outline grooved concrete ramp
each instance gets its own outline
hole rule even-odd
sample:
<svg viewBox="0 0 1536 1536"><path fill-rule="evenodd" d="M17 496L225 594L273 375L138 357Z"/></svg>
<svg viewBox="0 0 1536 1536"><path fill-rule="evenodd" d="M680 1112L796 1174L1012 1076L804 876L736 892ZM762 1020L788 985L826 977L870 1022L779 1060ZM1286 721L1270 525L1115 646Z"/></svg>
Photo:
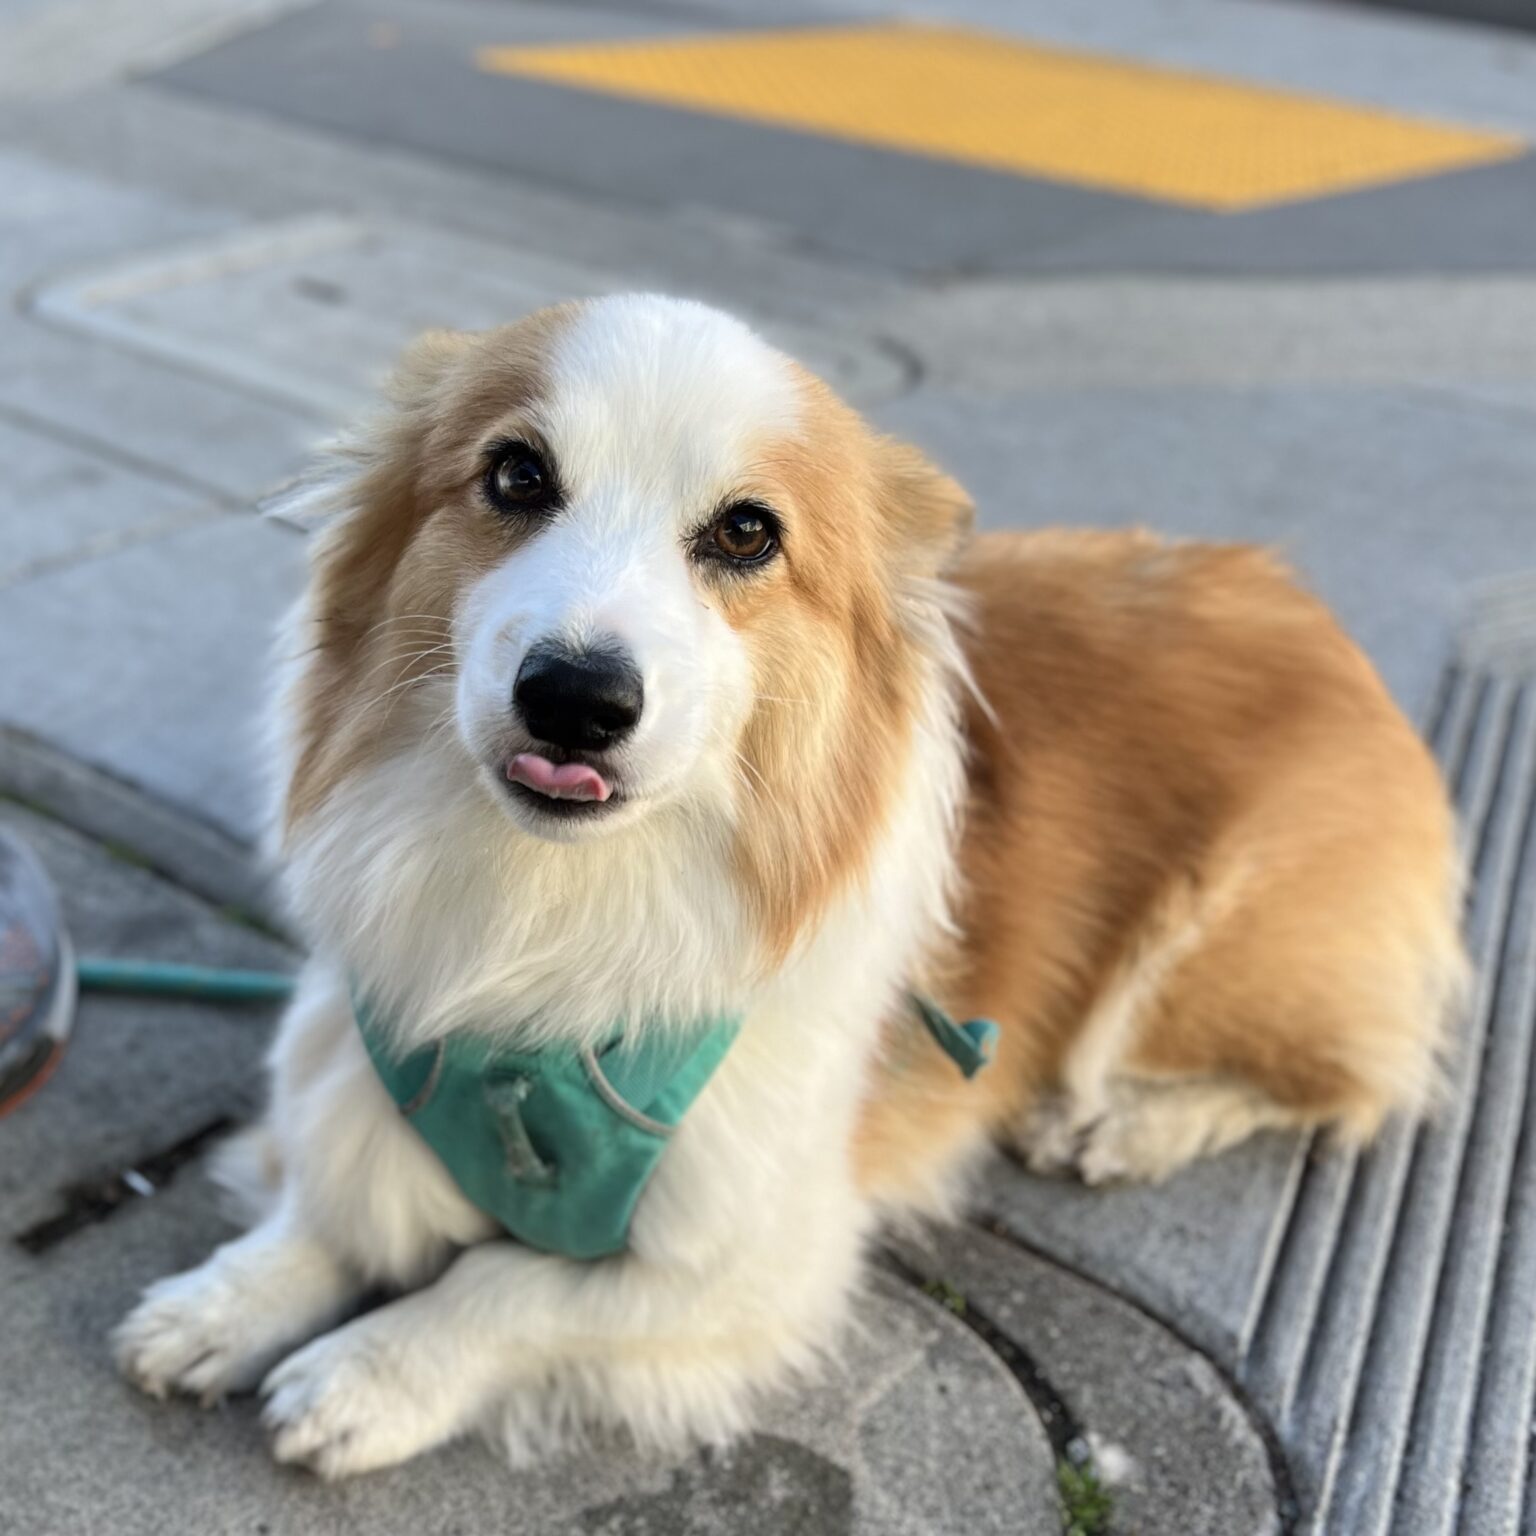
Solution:
<svg viewBox="0 0 1536 1536"><path fill-rule="evenodd" d="M1004 1169L991 1176L985 1198L1006 1226L1070 1262L1105 1275L1209 1348L1283 1447L1301 1530L1334 1536L1498 1536L1536 1528L1529 1481L1536 1380L1536 1139L1532 1039L1536 1024L1536 579L1519 575L1483 589L1434 708L1431 736L1458 803L1472 874L1467 931L1478 979L1448 1065L1448 1094L1438 1118L1420 1128L1397 1123L1361 1157L1295 1139L1271 1138L1192 1171L1159 1190L1092 1192L1045 1186ZM1139 1247L1124 1240L1131 1227L1145 1234ZM1110 1233L1122 1240L1112 1257L1104 1244Z"/></svg>
<svg viewBox="0 0 1536 1536"><path fill-rule="evenodd" d="M1453 1090L1440 1118L1424 1128L1394 1127L1365 1157L1314 1159L1305 1165L1243 1377L1281 1431L1319 1528L1351 1533L1514 1532L1523 1507L1536 1329L1510 1329L1509 1309L1529 1313L1530 1293L1519 1289L1536 1235L1518 1216L1530 1197L1532 1145L1523 1133L1533 1024L1532 936L1536 923L1536 853L1531 840L1536 771L1536 691L1528 682L1458 665L1448 673L1435 739L1462 813L1475 875L1468 933L1479 974L1472 1005L1450 1069Z"/></svg>

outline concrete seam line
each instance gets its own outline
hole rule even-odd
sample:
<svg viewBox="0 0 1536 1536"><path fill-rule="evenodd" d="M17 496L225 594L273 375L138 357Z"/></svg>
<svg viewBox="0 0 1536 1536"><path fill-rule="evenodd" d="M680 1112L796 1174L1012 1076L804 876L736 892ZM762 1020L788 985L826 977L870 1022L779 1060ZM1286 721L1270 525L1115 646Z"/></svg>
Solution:
<svg viewBox="0 0 1536 1536"><path fill-rule="evenodd" d="M114 843L128 850L160 877L220 907L234 910L285 942L296 942L270 874L263 870L254 851L200 820L155 798L139 788L80 761L13 726L0 724L0 794L99 842Z"/></svg>

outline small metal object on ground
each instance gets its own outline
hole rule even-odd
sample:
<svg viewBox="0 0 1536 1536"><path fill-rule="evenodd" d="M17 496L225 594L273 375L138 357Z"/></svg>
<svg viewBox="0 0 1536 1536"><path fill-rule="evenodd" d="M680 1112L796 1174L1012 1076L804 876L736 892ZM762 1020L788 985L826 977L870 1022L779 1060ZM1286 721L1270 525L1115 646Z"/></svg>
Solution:
<svg viewBox="0 0 1536 1536"><path fill-rule="evenodd" d="M44 1083L61 1057L73 1023L78 992L82 990L230 1002L278 1002L292 993L293 977L281 972L197 966L148 960L87 958L76 960L50 880L38 860L16 836L0 828L0 1116L14 1108Z"/></svg>
<svg viewBox="0 0 1536 1536"><path fill-rule="evenodd" d="M75 1013L76 983L74 963L50 883L34 856L14 837L0 829L0 1114L6 1113L43 1084L62 1055Z"/></svg>

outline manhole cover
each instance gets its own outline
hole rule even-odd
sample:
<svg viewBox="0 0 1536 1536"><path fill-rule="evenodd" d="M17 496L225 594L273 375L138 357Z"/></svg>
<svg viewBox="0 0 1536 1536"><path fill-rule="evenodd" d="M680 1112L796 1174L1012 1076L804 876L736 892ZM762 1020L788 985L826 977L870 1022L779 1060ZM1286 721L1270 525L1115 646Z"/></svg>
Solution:
<svg viewBox="0 0 1536 1536"><path fill-rule="evenodd" d="M335 419L365 408L396 355L416 334L431 328L483 329L563 299L623 290L633 285L612 274L536 257L502 245L414 226L324 217L265 225L62 279L35 292L31 307L39 315ZM834 335L805 326L766 320L760 327L771 340L824 376L840 393L863 406L905 390L911 371L899 350L878 338Z"/></svg>

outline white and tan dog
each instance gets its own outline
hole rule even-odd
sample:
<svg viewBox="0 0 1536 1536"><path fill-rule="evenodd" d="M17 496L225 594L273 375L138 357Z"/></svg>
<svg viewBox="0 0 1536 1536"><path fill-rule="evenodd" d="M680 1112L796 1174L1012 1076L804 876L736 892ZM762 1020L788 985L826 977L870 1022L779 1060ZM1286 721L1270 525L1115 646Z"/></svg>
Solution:
<svg viewBox="0 0 1536 1536"><path fill-rule="evenodd" d="M912 449L876 435L822 385L731 318L690 303L630 296L561 307L483 336L429 335L404 360L384 419L357 437L329 496L342 514L318 542L311 590L285 641L283 862L314 953L271 1055L271 1107L258 1134L265 1203L254 1226L194 1271L153 1286L116 1338L122 1369L147 1391L217 1397L261 1382L276 1455L334 1476L384 1466L476 1429L524 1461L602 1427L663 1447L740 1432L755 1402L835 1341L871 1230L891 1213L953 1211L967 1169L994 1138L1091 1179L1156 1177L1265 1126L1332 1125L1355 1139L1430 1099L1447 1007L1462 970L1453 825L1434 765L1359 652L1266 554L1120 534L971 535L967 497ZM463 1191L386 1093L353 1019L356 989L386 1000L403 1049L477 1033L536 1049L596 1045L614 1021L740 1016L740 1033L671 1138L614 1257L580 1261L514 1243ZM914 990L1002 1027L996 1061L968 1082L915 1022ZM364 1291L380 1285L406 1294L349 1322Z"/></svg>

